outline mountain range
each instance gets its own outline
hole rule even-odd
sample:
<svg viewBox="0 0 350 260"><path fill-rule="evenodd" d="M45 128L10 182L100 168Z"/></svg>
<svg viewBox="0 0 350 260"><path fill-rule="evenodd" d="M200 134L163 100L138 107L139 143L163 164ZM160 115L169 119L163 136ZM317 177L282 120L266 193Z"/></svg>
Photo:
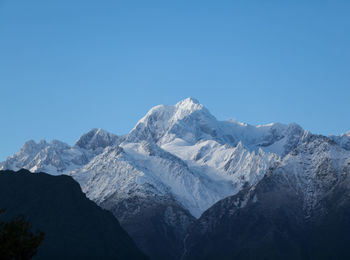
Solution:
<svg viewBox="0 0 350 260"><path fill-rule="evenodd" d="M47 172L54 175L64 174L73 177L80 185L87 197L114 214L141 250L154 259L210 259L221 252L222 259L252 259L257 259L255 253L268 251L265 259L280 259L282 252L265 249L273 247L275 241L282 241L281 248L286 248L302 259L311 259L310 243L297 244L298 237L303 237L306 227L317 227L329 219L334 212L329 204L343 203L347 195L350 155L350 133L339 136L323 136L313 134L294 123L287 125L276 123L254 126L235 121L219 121L197 100L188 98L172 106L159 105L151 109L128 134L119 136L100 129L93 129L80 137L73 146L54 140L49 143L43 140L38 143L31 141L26 142L20 150L0 164L0 169L18 170L24 168L34 172ZM294 234L284 240L279 238L285 234ZM241 225L251 219L246 228Z"/></svg>

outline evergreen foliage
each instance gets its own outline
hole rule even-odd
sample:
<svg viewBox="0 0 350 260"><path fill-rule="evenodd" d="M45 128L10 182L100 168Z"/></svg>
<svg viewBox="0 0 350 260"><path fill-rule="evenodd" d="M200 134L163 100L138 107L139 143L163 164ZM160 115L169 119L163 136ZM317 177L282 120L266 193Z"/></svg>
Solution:
<svg viewBox="0 0 350 260"><path fill-rule="evenodd" d="M43 241L45 236L43 232L39 231L33 233L31 229L31 223L23 216L18 216L8 222L4 222L0 221L0 259L5 260L25 260L30 259L36 254L39 247ZM1 215L5 210L0 210Z"/></svg>

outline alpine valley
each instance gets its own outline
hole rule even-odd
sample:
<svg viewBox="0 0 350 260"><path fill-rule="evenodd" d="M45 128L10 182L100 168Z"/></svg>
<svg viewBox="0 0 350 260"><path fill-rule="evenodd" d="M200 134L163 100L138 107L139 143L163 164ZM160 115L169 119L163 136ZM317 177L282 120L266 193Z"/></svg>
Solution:
<svg viewBox="0 0 350 260"><path fill-rule="evenodd" d="M27 141L19 151L0 164L0 170L18 170L23 168L33 172L46 172L53 175L69 175L77 181L88 198L113 213L141 250L153 259L350 259L350 155L350 133L339 136L323 136L313 134L294 123L287 125L277 123L254 126L234 121L219 121L202 105L195 99L188 98L172 106L159 105L151 109L127 135L119 136L100 129L93 129L80 137L73 146L54 140L49 143L43 140L38 143Z"/></svg>

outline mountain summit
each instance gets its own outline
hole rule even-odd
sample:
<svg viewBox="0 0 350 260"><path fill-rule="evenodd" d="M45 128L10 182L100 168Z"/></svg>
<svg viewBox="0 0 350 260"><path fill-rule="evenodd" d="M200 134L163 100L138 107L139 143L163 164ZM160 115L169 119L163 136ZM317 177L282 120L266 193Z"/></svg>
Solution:
<svg viewBox="0 0 350 260"><path fill-rule="evenodd" d="M108 146L111 146L117 143L119 137L106 131L100 128L98 129L94 128L87 133L80 137L78 141L75 144L77 147L85 149L90 149L94 150L104 148Z"/></svg>

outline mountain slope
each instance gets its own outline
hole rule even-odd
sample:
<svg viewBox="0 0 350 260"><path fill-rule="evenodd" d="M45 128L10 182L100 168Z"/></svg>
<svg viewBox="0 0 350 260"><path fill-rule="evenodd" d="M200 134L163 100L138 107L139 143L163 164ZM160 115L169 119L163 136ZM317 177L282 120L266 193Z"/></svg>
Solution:
<svg viewBox="0 0 350 260"><path fill-rule="evenodd" d="M86 198L79 186L73 179L67 176L52 176L42 173L33 174L25 170L18 171L20 172L4 171L0 171L0 208L7 209L1 218L10 219L18 215L24 215L32 224L34 229L39 229L45 233L45 238L43 243L39 250L35 259L147 259L134 243L128 235L120 226L118 222L111 213L101 209L94 203Z"/></svg>
<svg viewBox="0 0 350 260"><path fill-rule="evenodd" d="M192 228L186 241L184 259L346 259L350 258L350 251L347 245L350 241L350 184L350 154L325 137L306 134L298 147L285 157L281 163L272 167L260 182L252 187L247 187L236 195L227 198L219 202L205 212Z"/></svg>

